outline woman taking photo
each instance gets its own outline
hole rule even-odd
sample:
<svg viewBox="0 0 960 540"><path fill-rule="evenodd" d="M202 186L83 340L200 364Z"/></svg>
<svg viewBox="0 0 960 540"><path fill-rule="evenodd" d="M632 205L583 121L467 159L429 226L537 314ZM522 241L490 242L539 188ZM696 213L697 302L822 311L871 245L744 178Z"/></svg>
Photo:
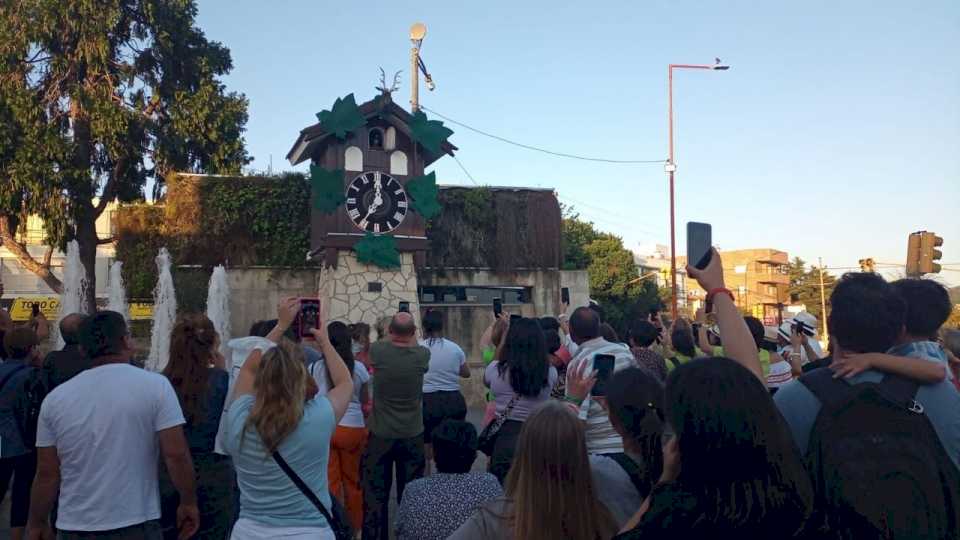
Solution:
<svg viewBox="0 0 960 540"><path fill-rule="evenodd" d="M507 418L497 433L488 469L503 483L512 463L517 439L524 422L535 408L549 399L551 390L556 384L558 377L556 369L549 365L543 332L535 319L522 318L510 324L498 360L493 361L486 369L483 383L492 391L496 405L496 414Z"/></svg>
<svg viewBox="0 0 960 540"><path fill-rule="evenodd" d="M419 343L430 351L429 368L423 379L423 406L424 442L428 473L432 456L431 432L446 419L464 421L467 412L466 401L460 390L459 378L470 378L470 370L466 363L465 353L460 346L443 336L443 316L438 310L428 310L422 318L424 339Z"/></svg>
<svg viewBox="0 0 960 540"><path fill-rule="evenodd" d="M607 540L616 533L616 524L606 507L597 500L587 455L584 431L581 421L563 404L549 400L528 417L524 424L517 446L517 459L507 478L505 495L483 506L451 536L450 540L498 540L502 539L531 540L575 539L580 540Z"/></svg>
<svg viewBox="0 0 960 540"><path fill-rule="evenodd" d="M348 371L352 375L353 391L350 402L344 415L340 421L331 440L328 473L329 489L345 506L353 528L358 531L362 526L363 512L363 496L360 485L360 468L362 455L365 448L368 436L363 408L369 401L368 383L371 377L363 364L354 360L351 344L352 340L348 326L337 320L326 326L330 343L339 354ZM327 395L328 391L329 372L326 362L318 362L308 366L308 371L317 384L319 396Z"/></svg>
<svg viewBox="0 0 960 540"><path fill-rule="evenodd" d="M766 387L754 339L724 284L720 255L714 250L709 264L702 270L687 266L687 270L711 296L727 357L712 357L693 360L673 370L666 383L665 400L668 427L672 427L672 433L663 448L664 464L660 481L618 538L626 539L691 538L695 537L792 538L801 533L810 514L813 502L813 491L796 446Z"/></svg>
<svg viewBox="0 0 960 540"><path fill-rule="evenodd" d="M313 397L301 348L281 337L291 324L299 309L299 299L289 298L279 303L277 324L267 337L279 345L263 353L256 349L244 363L234 390L235 399L227 412L225 446L234 459L241 496L240 518L235 525L231 536L232 540L250 540L266 538L283 538L289 540L335 539L334 534L324 515L331 509L327 478L329 445L336 425L342 418L352 398L353 386L350 375L339 354L330 343L322 316L314 337L326 360L332 386L325 396ZM296 475L322 506L322 510L296 486L291 475ZM290 476L280 465L281 461L289 466Z"/></svg>
<svg viewBox="0 0 960 540"><path fill-rule="evenodd" d="M234 475L230 457L214 452L215 441L227 394L229 377L223 366L223 359L217 351L220 341L211 321L205 315L184 315L172 329L169 360L163 372L173 386L185 418L184 433L190 449L196 475L198 506L202 512L198 531L193 539L223 539L230 529L234 512L232 491ZM160 484L161 502L161 522L164 538L176 540L178 535L177 516L179 497L165 467L161 466Z"/></svg>

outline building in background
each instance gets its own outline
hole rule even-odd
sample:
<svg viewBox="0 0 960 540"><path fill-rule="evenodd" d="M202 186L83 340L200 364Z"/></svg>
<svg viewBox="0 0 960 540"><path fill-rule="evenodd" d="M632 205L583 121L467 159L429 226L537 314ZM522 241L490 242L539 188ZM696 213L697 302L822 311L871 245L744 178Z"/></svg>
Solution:
<svg viewBox="0 0 960 540"><path fill-rule="evenodd" d="M43 281L19 262L16 256L0 244L0 282L3 286L3 292L0 301L4 307L9 306L16 298L29 297L48 297L56 295ZM17 240L26 245L28 251L36 260L42 260L47 248L43 242L44 238L43 220L36 216L30 216L24 226L18 231ZM109 265L115 257L115 247L112 243L97 246L96 273L97 278L96 289L96 298L106 298L107 290L107 280ZM114 216L118 206L112 202L97 220L96 225L98 237L102 239L114 238L115 224ZM51 259L51 270L59 279L63 280L63 265L66 253L56 250Z"/></svg>
<svg viewBox="0 0 960 540"><path fill-rule="evenodd" d="M653 245L642 245L634 252L634 260L641 278L648 279L654 279L658 288L667 288L671 286L670 274L671 262L669 246L658 244ZM687 278L685 270L685 263L681 263L678 256L677 267L678 307L685 308L690 304L688 296Z"/></svg>
<svg viewBox="0 0 960 540"><path fill-rule="evenodd" d="M737 304L742 312L751 314L770 326L778 325L781 318L781 312L790 301L788 291L790 282L788 271L788 252L770 248L759 249L729 250L720 251L723 262L724 279L727 287L733 292ZM686 290L690 291L689 296L693 310L701 307L705 300L705 294L692 279L686 279ZM678 257L678 266L686 264L686 257Z"/></svg>

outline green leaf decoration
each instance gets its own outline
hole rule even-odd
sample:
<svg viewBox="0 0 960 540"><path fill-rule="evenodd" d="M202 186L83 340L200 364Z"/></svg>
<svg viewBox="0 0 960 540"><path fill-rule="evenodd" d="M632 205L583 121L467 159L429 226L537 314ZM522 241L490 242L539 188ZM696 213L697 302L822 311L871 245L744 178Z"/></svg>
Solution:
<svg viewBox="0 0 960 540"><path fill-rule="evenodd" d="M313 207L318 210L327 214L333 213L345 200L343 180L344 171L341 169L330 171L319 166L311 164L310 168L311 172L310 183L311 183L313 198Z"/></svg>
<svg viewBox="0 0 960 540"><path fill-rule="evenodd" d="M353 94L352 93L344 98L338 98L330 111L324 110L320 112L316 115L323 130L334 135L340 140L344 140L349 133L365 125L366 121L359 109L357 105Z"/></svg>
<svg viewBox="0 0 960 540"><path fill-rule="evenodd" d="M363 238L355 244L354 249L358 261L367 264L371 264L386 269L397 268L401 266L400 255L396 246L396 242L394 236L382 235L375 235L368 232Z"/></svg>
<svg viewBox="0 0 960 540"><path fill-rule="evenodd" d="M450 129L444 126L442 122L437 120L428 120L425 114L421 111L417 111L413 116L410 126L412 137L431 153L438 154L442 152L441 146L454 132Z"/></svg>
<svg viewBox="0 0 960 540"><path fill-rule="evenodd" d="M435 216L439 212L441 207L437 200L438 194L438 189L434 171L426 175L417 177L408 181L405 187L408 193L413 200L411 207L422 216L428 220Z"/></svg>

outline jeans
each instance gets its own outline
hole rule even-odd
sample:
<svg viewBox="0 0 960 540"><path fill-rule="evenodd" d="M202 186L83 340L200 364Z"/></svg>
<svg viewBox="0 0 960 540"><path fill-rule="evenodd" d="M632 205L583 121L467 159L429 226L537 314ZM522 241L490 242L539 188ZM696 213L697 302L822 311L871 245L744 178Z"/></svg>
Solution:
<svg viewBox="0 0 960 540"><path fill-rule="evenodd" d="M396 466L397 498L399 504L402 498L403 491L407 483L423 476L425 466L424 443L423 434L411 438L399 439L388 439L379 437L371 432L362 461L363 508L363 540L388 540L390 531L388 510L390 493L393 479L394 466Z"/></svg>
<svg viewBox="0 0 960 540"><path fill-rule="evenodd" d="M198 506L200 513L199 528L193 539L198 540L220 540L226 538L234 521L234 470L231 457L213 453L193 455ZM176 514L179 503L179 496L165 467L161 462L159 479L161 502L161 526L164 538L168 540L176 540L178 536L176 521Z"/></svg>
<svg viewBox="0 0 960 540"><path fill-rule="evenodd" d="M37 462L35 451L21 456L0 459L0 502L2 502L11 484L12 479L10 521L10 528L16 528L25 527L28 518L31 486L35 475Z"/></svg>

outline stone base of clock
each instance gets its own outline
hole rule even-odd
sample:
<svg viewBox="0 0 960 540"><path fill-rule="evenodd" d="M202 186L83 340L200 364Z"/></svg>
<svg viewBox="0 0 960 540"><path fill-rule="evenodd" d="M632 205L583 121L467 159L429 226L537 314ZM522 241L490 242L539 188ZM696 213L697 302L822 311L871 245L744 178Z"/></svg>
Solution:
<svg viewBox="0 0 960 540"><path fill-rule="evenodd" d="M320 285L320 297L327 299L327 310L329 319L342 321L348 323L364 322L373 326L380 317L394 315L398 310L400 301L410 302L410 310L420 325L420 317L417 290L417 280L413 253L401 252L401 265L399 269L389 270L359 262L352 251L339 251L338 256L339 262L335 268L327 268L323 273Z"/></svg>

